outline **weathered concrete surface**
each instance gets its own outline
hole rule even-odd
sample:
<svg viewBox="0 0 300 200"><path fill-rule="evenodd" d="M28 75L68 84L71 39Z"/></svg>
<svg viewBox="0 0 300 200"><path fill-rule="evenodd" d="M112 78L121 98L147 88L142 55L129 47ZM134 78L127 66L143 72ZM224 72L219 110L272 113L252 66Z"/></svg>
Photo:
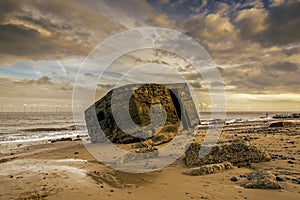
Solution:
<svg viewBox="0 0 300 200"><path fill-rule="evenodd" d="M210 164L219 163L227 161L233 164L241 164L255 162L262 162L271 160L270 155L264 152L255 146L243 140L239 140L228 144L220 145L213 147L209 154L202 158L199 157L199 152L201 148L201 144L197 143L192 143L188 149L185 153L185 161L188 166L198 166Z"/></svg>
<svg viewBox="0 0 300 200"><path fill-rule="evenodd" d="M277 181L275 176L270 172L266 171L256 171L249 173L247 176L248 181L245 182L240 185L245 188L256 189L280 189L282 188L281 184Z"/></svg>
<svg viewBox="0 0 300 200"><path fill-rule="evenodd" d="M177 130L169 130L176 133L179 126L186 130L193 130L194 126L199 123L198 115L189 89L187 84L181 83L176 84L163 85L153 84L135 84L123 86L112 90L85 111L85 118L90 138L92 143L100 143L105 142L108 140L115 143L127 143L140 142L153 137L157 134L157 130L153 129L146 130L147 134L145 138L134 137L135 134L139 134L139 129L132 127L125 121L121 126L126 128L126 132L120 129L113 115L111 102L113 94L118 102L117 113L118 117L126 116L124 110L128 105L126 101L123 101L123 95L128 93L132 94L129 103L129 111L132 121L137 125L142 127L147 126L150 122L149 113L151 106L159 104L165 108L166 114L166 122L164 126L172 125ZM161 119L155 119L159 121Z"/></svg>
<svg viewBox="0 0 300 200"><path fill-rule="evenodd" d="M222 163L214 164L204 165L199 167L195 167L190 169L183 173L185 174L193 176L199 176L203 175L216 173L231 169L233 169L233 167L231 163L229 162L226 162Z"/></svg>

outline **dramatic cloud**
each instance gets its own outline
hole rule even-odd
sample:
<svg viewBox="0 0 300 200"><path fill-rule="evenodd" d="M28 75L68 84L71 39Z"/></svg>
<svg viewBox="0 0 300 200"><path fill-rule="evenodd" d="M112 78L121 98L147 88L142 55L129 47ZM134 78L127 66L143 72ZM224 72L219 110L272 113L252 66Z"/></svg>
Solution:
<svg viewBox="0 0 300 200"><path fill-rule="evenodd" d="M94 0L85 1L81 0L69 1L53 0L49 1L37 0L10 1L0 1L0 75L19 78L16 82L10 78L1 83L1 91L9 90L8 86L16 87L15 92L7 91L3 94L6 98L26 96L25 92L28 85L33 86L38 99L43 95L54 102L55 96L51 92L64 93L56 99L70 98L71 84L84 57L100 42L112 35L128 29L149 26L156 26L174 29L185 33L201 44L208 52L216 64L223 78L223 82L211 82L214 87L225 86L228 96L233 99L229 101L232 110L239 100L245 103L248 99L255 102L263 108L263 103L269 101L275 94L286 94L286 101L283 95L273 106L279 106L279 102L296 102L294 98L299 96L300 52L300 2L296 0L256 0L242 1L218 0L214 1L198 0L193 1L183 0L178 1L168 0L130 0L126 1ZM111 67L111 71L107 71L103 78L105 83L99 83L98 88L107 89L112 86L112 82L116 81L122 77L130 81L135 79L134 74L124 76L125 69L131 69L138 65L149 64L153 66L166 65L172 66L194 86L203 96L205 92L205 84L189 63L165 52L152 52L140 51L140 53L130 53L114 62ZM90 63L84 77L88 79L98 79L97 68L102 68L101 63ZM174 78L162 69L155 72L145 69L139 79L152 76ZM3 97L1 103L5 101Z"/></svg>
<svg viewBox="0 0 300 200"><path fill-rule="evenodd" d="M252 37L260 33L266 29L267 11L263 9L251 8L252 9L247 9L239 11L236 18L235 17L235 22L236 22L240 29L240 33L241 37L246 38Z"/></svg>
<svg viewBox="0 0 300 200"><path fill-rule="evenodd" d="M300 42L300 2L298 1L288 1L288 3L282 4L272 10L271 11L269 15L268 21L268 25L267 29L263 35L263 40L265 40L274 44L281 45L287 44L289 43Z"/></svg>
<svg viewBox="0 0 300 200"><path fill-rule="evenodd" d="M0 38L0 62L4 64L13 60L34 60L49 59L53 58L58 59L70 56L84 56L88 54L95 45L108 36L120 29L119 25L116 25L100 14L96 11L88 9L84 4L76 2L62 1L55 0L51 1L35 1L26 0L22 1L2 1L0 7Z"/></svg>

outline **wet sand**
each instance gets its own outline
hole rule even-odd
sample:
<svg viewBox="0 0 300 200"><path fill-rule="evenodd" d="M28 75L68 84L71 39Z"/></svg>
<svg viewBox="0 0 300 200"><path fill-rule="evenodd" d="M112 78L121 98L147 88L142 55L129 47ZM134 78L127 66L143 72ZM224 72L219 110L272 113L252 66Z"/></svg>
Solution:
<svg viewBox="0 0 300 200"><path fill-rule="evenodd" d="M229 140L237 138L244 138L266 150L274 158L269 162L251 164L251 167L243 167L209 175L197 176L189 176L182 173L188 169L182 158L169 166L159 171L141 174L133 174L116 171L102 164L93 158L80 141L65 141L50 143L46 141L42 143L6 144L1 144L0 149L0 199L118 199L197 199L288 199L292 200L300 199L300 127L299 122L295 120L295 126L283 128L268 128L270 122L266 121L232 124L225 127L219 141ZM246 189L239 185L247 179L239 177L257 169L270 171L275 175L279 175L285 179L281 184L283 189L276 190ZM201 140L204 131L199 130L197 138ZM230 181L233 176L237 178L236 182Z"/></svg>

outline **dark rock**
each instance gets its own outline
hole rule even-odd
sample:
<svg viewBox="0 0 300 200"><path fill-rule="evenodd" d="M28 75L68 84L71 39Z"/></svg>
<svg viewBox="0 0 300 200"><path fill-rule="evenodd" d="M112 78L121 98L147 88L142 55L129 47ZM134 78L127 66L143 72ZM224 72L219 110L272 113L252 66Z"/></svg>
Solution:
<svg viewBox="0 0 300 200"><path fill-rule="evenodd" d="M294 183L298 183L299 180L295 178L292 178L292 182Z"/></svg>
<svg viewBox="0 0 300 200"><path fill-rule="evenodd" d="M231 180L233 182L237 182L238 180L235 176L231 177L230 181Z"/></svg>
<svg viewBox="0 0 300 200"><path fill-rule="evenodd" d="M294 164L294 162L290 160L286 162L289 164Z"/></svg>
<svg viewBox="0 0 300 200"><path fill-rule="evenodd" d="M282 121L280 122L274 122L269 125L270 128L279 127L283 127L281 128L293 126L295 124L291 122L286 122Z"/></svg>
<svg viewBox="0 0 300 200"><path fill-rule="evenodd" d="M72 141L74 140L70 137L66 138L62 138L58 141Z"/></svg>
<svg viewBox="0 0 300 200"><path fill-rule="evenodd" d="M51 143L60 142L68 141L72 141L74 140L70 137L66 138L62 138L58 139L50 140Z"/></svg>
<svg viewBox="0 0 300 200"><path fill-rule="evenodd" d="M80 153L78 153L78 152L74 152L75 155Z"/></svg>
<svg viewBox="0 0 300 200"><path fill-rule="evenodd" d="M291 144L295 144L295 141L287 141L287 143Z"/></svg>
<svg viewBox="0 0 300 200"><path fill-rule="evenodd" d="M143 127L150 124L150 116L149 114L151 106L156 105L161 105L165 108L166 114L166 121L164 126L173 125L169 131L176 133L181 122L184 130L193 130L195 125L199 123L198 115L191 95L187 84L181 83L176 84L161 85L155 84L135 84L123 86L112 90L85 111L85 118L90 138L92 143L102 143L108 140L115 143L130 143L141 142L155 135L156 131L155 129L149 126L147 130L143 131L143 135L145 139L138 137L134 137L135 133L138 136L142 133L138 128L124 120L117 125L115 121L115 116L113 116L111 104L112 96L113 94L117 99L119 104L115 105L117 110L119 111L118 116L123 119L128 117L125 112L121 112L128 106L126 101L124 101L124 97L130 99L129 104L129 113L132 120L135 124ZM159 115L155 120L163 120L164 116ZM118 127L122 125L122 130Z"/></svg>
<svg viewBox="0 0 300 200"><path fill-rule="evenodd" d="M286 179L280 176L276 176L276 180L280 182L286 181L284 180Z"/></svg>
<svg viewBox="0 0 300 200"><path fill-rule="evenodd" d="M115 192L115 190L114 189L110 189L109 192Z"/></svg>

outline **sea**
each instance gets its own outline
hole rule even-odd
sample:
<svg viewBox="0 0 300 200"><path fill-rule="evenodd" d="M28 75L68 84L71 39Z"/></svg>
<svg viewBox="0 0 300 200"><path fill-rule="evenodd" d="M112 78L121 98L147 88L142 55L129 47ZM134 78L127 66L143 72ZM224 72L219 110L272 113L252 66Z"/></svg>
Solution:
<svg viewBox="0 0 300 200"><path fill-rule="evenodd" d="M71 137L73 138L78 137L88 139L87 131L83 128L85 124L76 124L77 126L75 125L72 112L4 112L0 112L0 144L15 143L25 142L42 141L47 141L55 139L66 138ZM254 121L262 119L266 119L267 115L269 119L276 114L289 113L287 112L226 112L226 123L245 122L250 121ZM208 124L215 119L211 119L211 114L203 112L204 113L200 113L200 119L203 124Z"/></svg>

